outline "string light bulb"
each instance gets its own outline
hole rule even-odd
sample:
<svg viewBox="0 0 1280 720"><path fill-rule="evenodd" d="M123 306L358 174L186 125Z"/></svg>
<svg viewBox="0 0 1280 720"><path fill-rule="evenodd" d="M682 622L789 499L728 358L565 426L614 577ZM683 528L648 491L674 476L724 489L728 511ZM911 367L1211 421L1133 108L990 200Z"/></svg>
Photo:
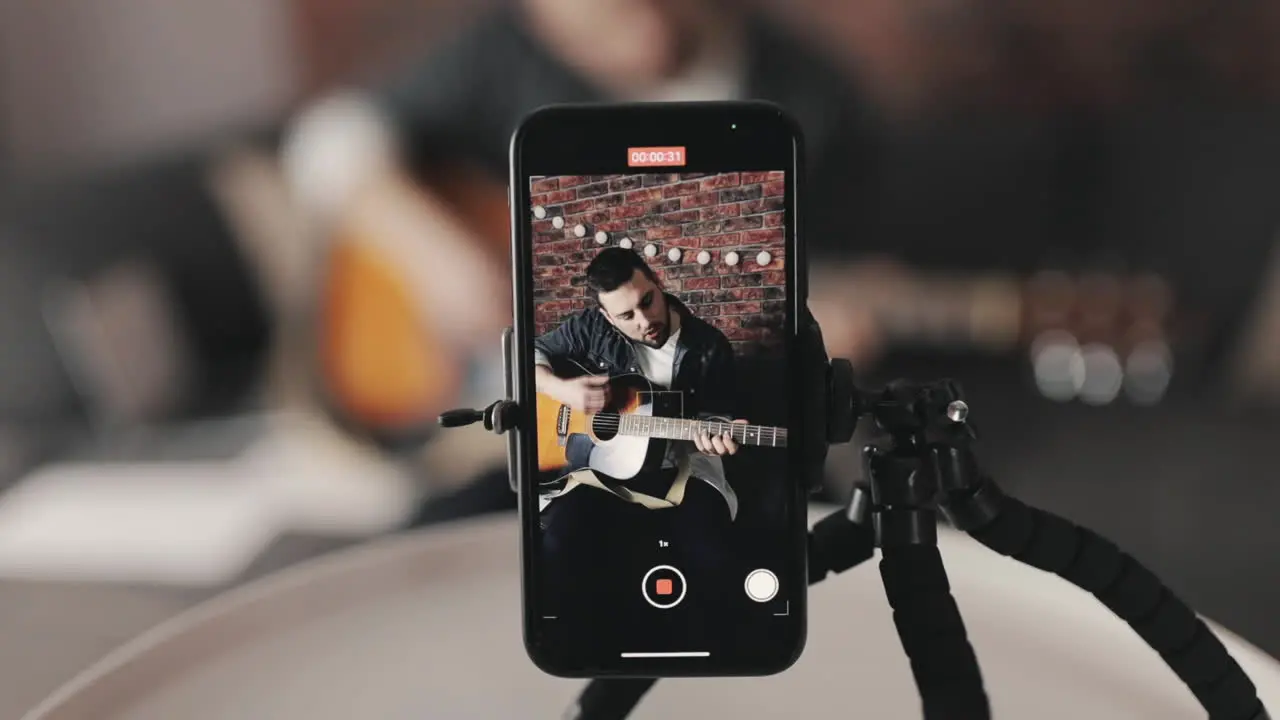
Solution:
<svg viewBox="0 0 1280 720"><path fill-rule="evenodd" d="M707 250L703 250L698 253L696 259L699 265L706 265L712 260L711 255Z"/></svg>
<svg viewBox="0 0 1280 720"><path fill-rule="evenodd" d="M670 261L674 263L680 262L682 255L682 251L678 248L673 248L668 251L667 256Z"/></svg>
<svg viewBox="0 0 1280 720"><path fill-rule="evenodd" d="M773 258L768 251L761 250L756 257L756 263L761 266L768 266Z"/></svg>
<svg viewBox="0 0 1280 720"><path fill-rule="evenodd" d="M533 209L534 216L538 219L544 219L547 214L546 208L540 205L536 205Z"/></svg>
<svg viewBox="0 0 1280 720"><path fill-rule="evenodd" d="M731 267L736 266L740 260L739 254L735 251L731 251L724 256L724 260L727 265Z"/></svg>
<svg viewBox="0 0 1280 720"><path fill-rule="evenodd" d="M564 218L561 216L555 216L552 220L552 224L554 228L558 229L562 229L565 224Z"/></svg>
<svg viewBox="0 0 1280 720"><path fill-rule="evenodd" d="M657 246L652 243L648 243L644 248L644 253L646 257L653 257L657 255L658 251Z"/></svg>
<svg viewBox="0 0 1280 720"><path fill-rule="evenodd" d="M619 242L619 246L625 249L631 249L633 246L633 241L629 238L622 238Z"/></svg>
<svg viewBox="0 0 1280 720"><path fill-rule="evenodd" d="M607 243L608 239L608 234L604 231L598 231L595 235L595 240L599 245L603 245Z"/></svg>
<svg viewBox="0 0 1280 720"><path fill-rule="evenodd" d="M575 236L581 238L585 236L587 231L585 225L581 224L577 224L574 228L573 233L574 231Z"/></svg>

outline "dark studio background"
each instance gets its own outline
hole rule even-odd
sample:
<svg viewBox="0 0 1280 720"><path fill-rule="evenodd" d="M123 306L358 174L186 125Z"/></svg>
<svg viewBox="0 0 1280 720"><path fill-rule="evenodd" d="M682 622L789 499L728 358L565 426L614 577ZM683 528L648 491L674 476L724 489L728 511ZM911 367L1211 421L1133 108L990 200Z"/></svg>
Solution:
<svg viewBox="0 0 1280 720"><path fill-rule="evenodd" d="M1140 559L1193 607L1272 654L1280 654L1280 540L1275 440L1280 434L1280 63L1280 4L1178 0L1114 3L1048 2L1024 6L978 0L924 3L771 0L760 4L775 22L829 55L867 106L874 132L862 163L870 179L847 236L810 239L815 286L843 299L846 312L824 316L824 330L839 355L850 324L876 326L855 354L861 379L953 377L963 382L982 432L979 456L1000 484L1018 497L1095 529ZM416 51L446 41L488 5L448 0L249 0L159 9L124 1L86 3L9 5L0 9L0 485L8 491L51 461L228 457L258 432L254 423L215 434L189 433L190 423L287 409L327 421L306 388L308 284L315 262L269 171L290 115L334 87L383 77ZM236 576L203 588L95 580L77 588L0 575L0 616L33 618L0 656L0 691L18 713L114 646L198 599L321 552L405 529L409 520L362 534L284 527ZM1124 360L1139 339L1167 342L1174 362L1168 388L1155 401L1050 399L1037 384L1031 346L1042 331L1057 328ZM70 349L58 328L69 322L58 288L96 286L124 270L154 278L167 335L125 326L109 349ZM1021 303L1010 342L983 342L966 323L966 305L927 300L995 275ZM213 177L236 158L263 172L236 195L254 209L232 211ZM1058 319L1032 312L1046 277L1066 277L1077 303ZM842 499L859 472L855 443L832 451L827 499ZM1170 292L1173 312L1147 316L1131 279L1145 272ZM408 463L409 481L430 488L431 466ZM405 471L402 454L377 460Z"/></svg>

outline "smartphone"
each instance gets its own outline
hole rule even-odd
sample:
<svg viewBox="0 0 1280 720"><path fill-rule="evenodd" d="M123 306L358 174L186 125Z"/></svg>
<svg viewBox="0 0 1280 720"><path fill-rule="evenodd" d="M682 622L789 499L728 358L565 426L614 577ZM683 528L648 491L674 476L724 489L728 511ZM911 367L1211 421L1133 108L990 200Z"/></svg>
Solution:
<svg viewBox="0 0 1280 720"><path fill-rule="evenodd" d="M777 106L761 102L555 106L528 115L513 135L510 151L515 306L513 391L522 411L514 445L513 469L521 500L524 638L531 659L545 672L562 677L763 675L782 671L798 659L806 638L807 524L802 444L806 424L799 407L798 310L806 300L805 259L797 237L797 201L802 168L802 138L795 122Z"/></svg>

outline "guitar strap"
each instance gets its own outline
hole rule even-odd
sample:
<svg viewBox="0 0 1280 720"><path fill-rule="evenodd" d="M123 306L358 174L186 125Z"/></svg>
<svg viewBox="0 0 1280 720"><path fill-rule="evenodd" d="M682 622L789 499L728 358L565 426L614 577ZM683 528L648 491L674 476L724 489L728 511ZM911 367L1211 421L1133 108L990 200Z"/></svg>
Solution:
<svg viewBox="0 0 1280 720"><path fill-rule="evenodd" d="M677 474L664 498L659 498L643 493L631 490L621 483L603 479L590 469L577 470L565 476L566 483L562 491L557 495L562 495L579 486L593 487L611 493L625 501L637 504L652 510L676 507L682 503L691 471L691 463L688 454L681 454L677 463Z"/></svg>

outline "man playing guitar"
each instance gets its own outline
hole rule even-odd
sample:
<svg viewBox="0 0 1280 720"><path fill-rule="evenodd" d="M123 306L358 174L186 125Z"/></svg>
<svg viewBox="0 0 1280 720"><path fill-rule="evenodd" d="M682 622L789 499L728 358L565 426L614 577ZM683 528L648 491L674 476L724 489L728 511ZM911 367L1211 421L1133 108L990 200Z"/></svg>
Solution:
<svg viewBox="0 0 1280 720"><path fill-rule="evenodd" d="M660 279L638 253L612 246L601 251L587 267L585 282L599 307L579 311L534 341L537 391L579 411L598 412L609 407L608 379L619 375L640 374L656 387L678 394L682 417L729 420L735 404L734 349L723 333L691 313L688 307L663 289ZM570 465L545 486L542 524L544 551L557 557L546 565L573 573L607 564L609 559L594 556L601 547L663 541L676 545L701 580L710 584L728 568L732 522L738 511L738 498L727 479L722 457L737 453L740 443L730 436L699 434L688 441L671 441L657 464L626 480L621 497L605 488L580 487L562 482L565 472L586 467L595 446L582 433L569 436L566 451ZM635 495L662 501L649 504L626 500ZM619 536L623 543L608 543L608 536ZM576 367L586 372L567 376ZM675 482L684 485L673 493Z"/></svg>

